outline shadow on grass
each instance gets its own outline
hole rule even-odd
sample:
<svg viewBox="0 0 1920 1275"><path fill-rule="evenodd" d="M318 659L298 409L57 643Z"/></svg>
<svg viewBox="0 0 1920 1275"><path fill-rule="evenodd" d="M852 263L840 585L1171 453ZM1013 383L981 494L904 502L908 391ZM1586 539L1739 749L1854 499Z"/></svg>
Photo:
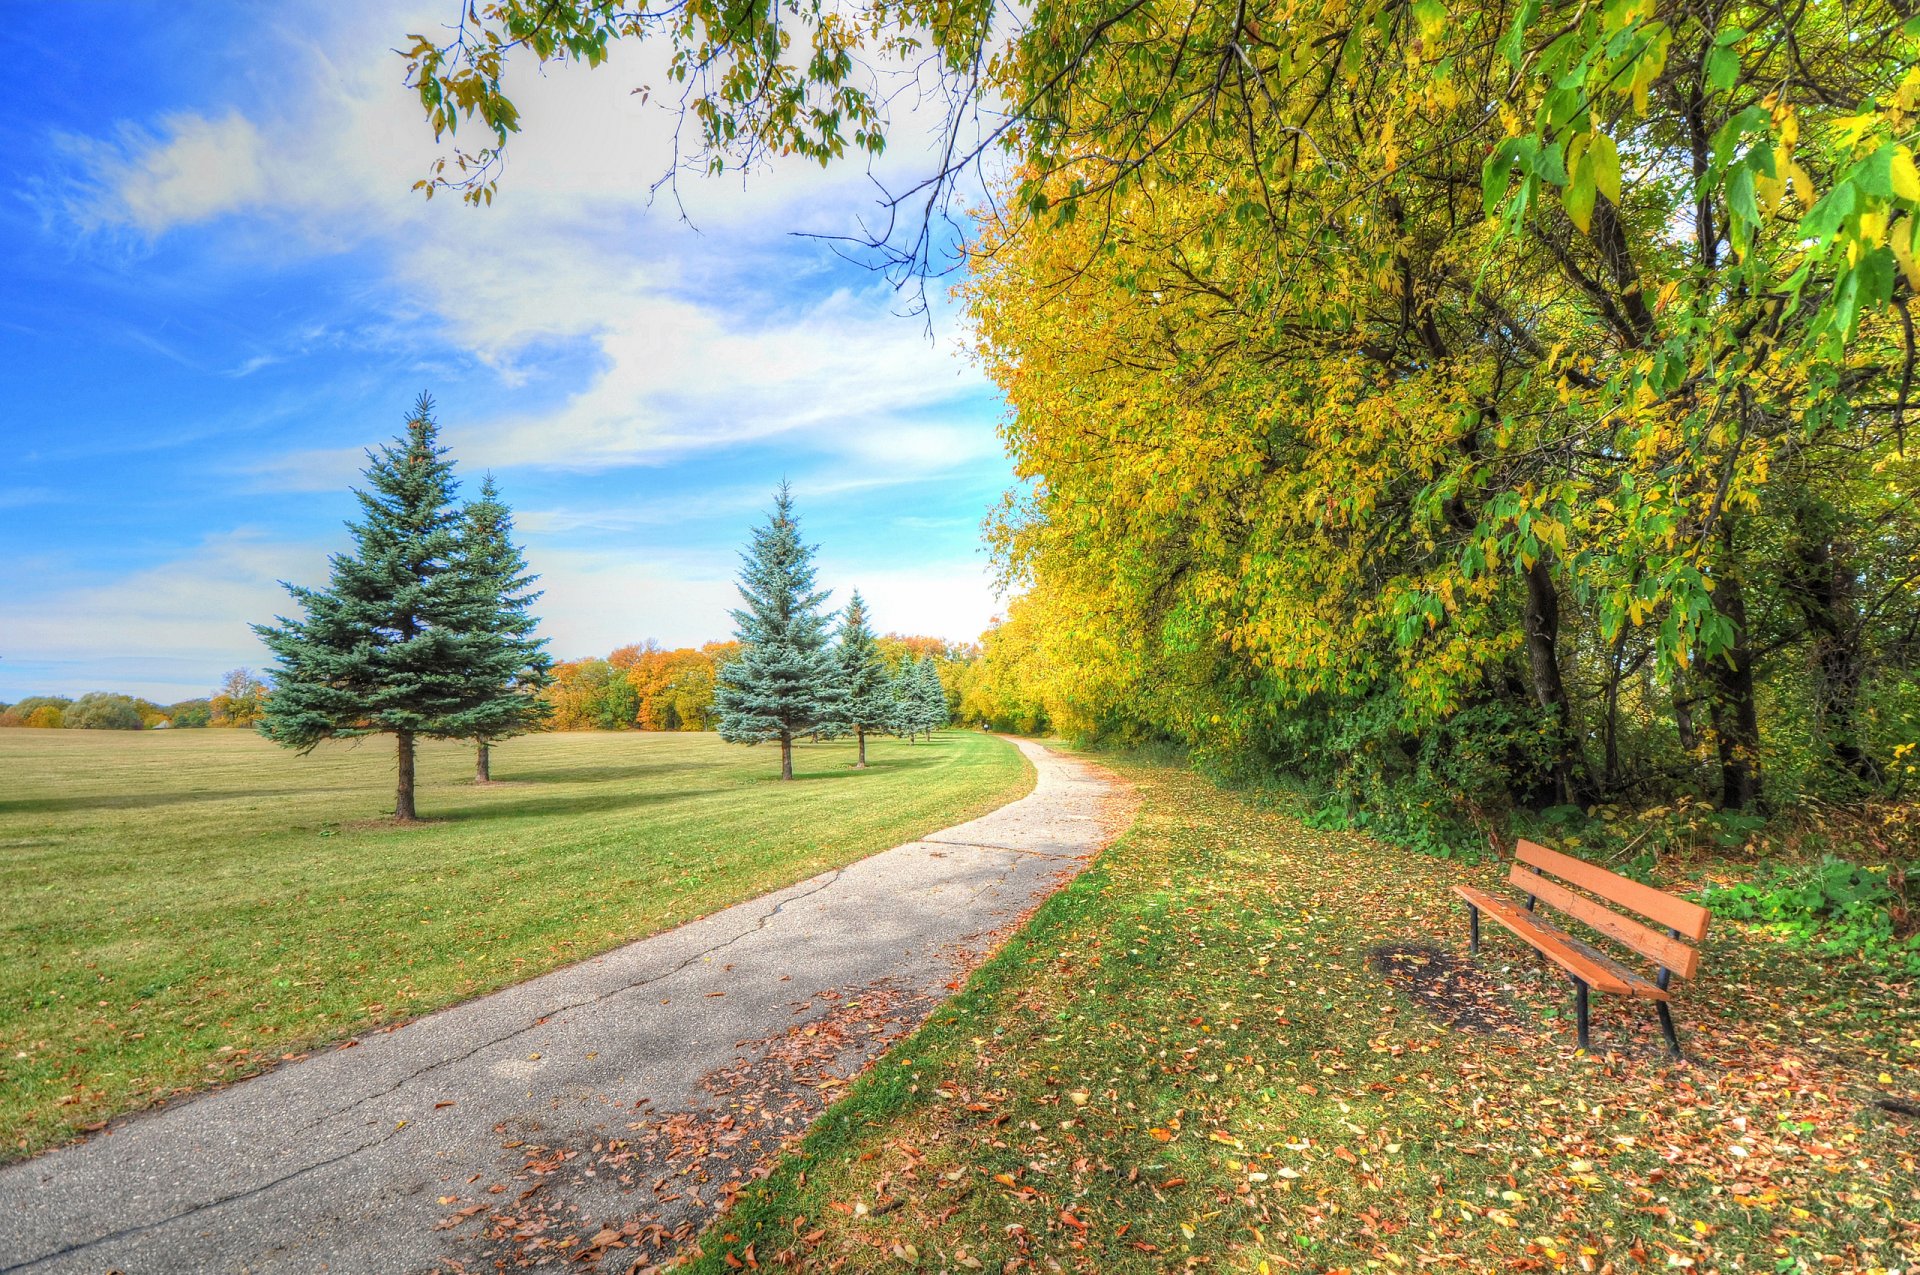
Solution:
<svg viewBox="0 0 1920 1275"><path fill-rule="evenodd" d="M509 769L495 775L494 782L500 784L554 784L611 782L680 772L711 769L714 763L702 761L677 761L673 762L641 762L625 765L583 765L522 771Z"/></svg>
<svg viewBox="0 0 1920 1275"><path fill-rule="evenodd" d="M0 800L0 814L83 812L98 810L127 810L235 799L313 795L317 792L346 791L348 785L331 785L325 788L251 788L232 790L209 790L132 794L67 795Z"/></svg>
<svg viewBox="0 0 1920 1275"><path fill-rule="evenodd" d="M472 807L432 808L425 811L422 822L465 823L532 817L614 813L651 807L737 791L734 785L682 788L661 792L594 793L567 796L555 794L503 800Z"/></svg>

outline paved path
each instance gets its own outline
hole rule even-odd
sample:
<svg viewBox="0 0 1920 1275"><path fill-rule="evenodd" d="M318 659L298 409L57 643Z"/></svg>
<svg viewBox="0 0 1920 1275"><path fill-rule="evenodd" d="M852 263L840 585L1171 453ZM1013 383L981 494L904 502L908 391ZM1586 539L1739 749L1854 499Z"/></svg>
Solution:
<svg viewBox="0 0 1920 1275"><path fill-rule="evenodd" d="M1016 740L1039 773L1034 793L991 814L657 936L190 1101L121 1121L91 1140L0 1171L0 1272L186 1272L491 1270L501 1255L536 1257L576 1270L623 1270L689 1236L731 1189L820 1108L838 1082L913 1024L1026 912L1080 869L1118 830L1120 795L1092 768Z"/></svg>

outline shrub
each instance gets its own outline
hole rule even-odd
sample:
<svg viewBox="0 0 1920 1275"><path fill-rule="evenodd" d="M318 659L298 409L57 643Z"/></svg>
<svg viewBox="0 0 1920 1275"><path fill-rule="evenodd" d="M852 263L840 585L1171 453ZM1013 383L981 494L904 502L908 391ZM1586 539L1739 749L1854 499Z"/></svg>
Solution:
<svg viewBox="0 0 1920 1275"><path fill-rule="evenodd" d="M1906 869L1897 865L1859 865L1831 855L1814 862L1772 865L1748 881L1704 890L1699 900L1721 916L1760 925L1767 930L1826 955L1858 955L1875 964L1884 964L1920 975L1920 933L1909 932L1919 898Z"/></svg>
<svg viewBox="0 0 1920 1275"><path fill-rule="evenodd" d="M30 696L15 703L0 715L0 726L60 727L62 713L72 701L63 697L51 696Z"/></svg>
<svg viewBox="0 0 1920 1275"><path fill-rule="evenodd" d="M194 699L173 704L165 710L168 719L174 728L204 728L210 726L212 714L210 701L206 699Z"/></svg>
<svg viewBox="0 0 1920 1275"><path fill-rule="evenodd" d="M99 729L138 730L143 729L142 715L138 704L132 697L104 692L93 692L82 696L63 712L63 726L72 729Z"/></svg>

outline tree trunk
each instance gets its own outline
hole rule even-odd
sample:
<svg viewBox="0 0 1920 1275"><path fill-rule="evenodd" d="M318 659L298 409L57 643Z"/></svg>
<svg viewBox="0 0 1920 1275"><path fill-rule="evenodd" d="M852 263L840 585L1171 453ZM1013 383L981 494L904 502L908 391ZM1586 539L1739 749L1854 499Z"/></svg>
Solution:
<svg viewBox="0 0 1920 1275"><path fill-rule="evenodd" d="M867 768L866 748L864 728L856 725L855 729L858 753L858 759L855 768L862 769Z"/></svg>
<svg viewBox="0 0 1920 1275"><path fill-rule="evenodd" d="M781 780L793 780L792 751L792 737L790 733L783 731L780 736L781 748Z"/></svg>
<svg viewBox="0 0 1920 1275"><path fill-rule="evenodd" d="M1812 635L1815 724L1839 771L1872 787L1880 778L1860 742L1857 718L1859 690L1864 662L1859 640L1858 610L1852 596L1853 573L1848 570L1846 550L1815 530L1806 529L1796 547L1786 589Z"/></svg>
<svg viewBox="0 0 1920 1275"><path fill-rule="evenodd" d="M1721 773L1721 807L1728 809L1758 809L1764 799L1759 764L1759 734L1748 620L1743 590L1737 576L1731 571L1717 578L1713 599L1715 609L1732 624L1735 635L1732 646L1722 655L1703 661L1705 673L1712 687L1710 706Z"/></svg>
<svg viewBox="0 0 1920 1275"><path fill-rule="evenodd" d="M1577 804L1581 795L1578 758L1578 742L1574 730L1571 706L1557 657L1557 643L1560 620L1558 594L1545 558L1539 558L1527 570L1524 576L1527 590L1523 624L1533 695L1540 707L1549 713L1554 729L1552 768L1559 801L1563 804Z"/></svg>
<svg viewBox="0 0 1920 1275"><path fill-rule="evenodd" d="M1694 697L1688 693L1685 671L1677 668L1672 675L1671 690L1673 709L1673 718L1679 743L1682 749L1691 756L1700 745L1693 718Z"/></svg>
<svg viewBox="0 0 1920 1275"><path fill-rule="evenodd" d="M415 806L415 744L413 732L402 731L396 733L397 745L397 785L394 817L397 822L413 822L417 818Z"/></svg>
<svg viewBox="0 0 1920 1275"><path fill-rule="evenodd" d="M1602 787L1606 796L1610 797L1618 793L1621 783L1619 744L1619 694L1625 673L1623 651L1629 628L1624 624L1610 648L1605 694L1604 749Z"/></svg>
<svg viewBox="0 0 1920 1275"><path fill-rule="evenodd" d="M485 740L477 741L475 782L479 784L486 784L491 782L490 773L490 746Z"/></svg>

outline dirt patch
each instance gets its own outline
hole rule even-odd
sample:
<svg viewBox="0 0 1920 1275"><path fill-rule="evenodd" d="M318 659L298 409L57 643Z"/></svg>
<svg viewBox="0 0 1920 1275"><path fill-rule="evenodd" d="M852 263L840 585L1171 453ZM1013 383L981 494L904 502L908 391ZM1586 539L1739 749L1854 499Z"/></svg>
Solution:
<svg viewBox="0 0 1920 1275"><path fill-rule="evenodd" d="M1497 986L1475 965L1452 952L1431 945L1417 944L1386 944L1368 951L1369 964L1394 988L1430 1014L1456 1028L1485 1033L1522 1030L1519 1019L1501 999Z"/></svg>
<svg viewBox="0 0 1920 1275"><path fill-rule="evenodd" d="M772 1037L739 1043L736 1059L703 1078L707 1099L683 1111L656 1111L645 1097L635 1103L628 1136L549 1141L524 1127L498 1126L508 1158L496 1181L477 1174L466 1195L441 1200L453 1209L438 1228L463 1233L459 1257L443 1257L435 1271L470 1273L542 1268L643 1275L673 1260L751 1182L768 1174L782 1148L797 1138L871 1061L923 1019L932 1002L911 991L884 981L873 986L827 990L793 1006L797 1022Z"/></svg>

